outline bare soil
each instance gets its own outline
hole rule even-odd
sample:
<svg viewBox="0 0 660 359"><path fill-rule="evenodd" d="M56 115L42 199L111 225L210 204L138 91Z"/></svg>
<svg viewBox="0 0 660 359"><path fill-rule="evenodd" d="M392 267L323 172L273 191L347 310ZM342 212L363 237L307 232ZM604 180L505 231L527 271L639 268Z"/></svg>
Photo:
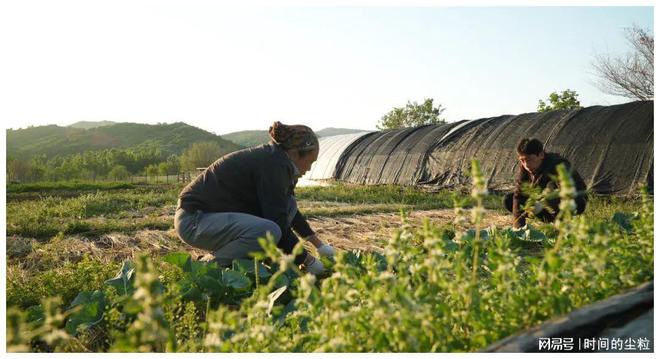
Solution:
<svg viewBox="0 0 660 359"><path fill-rule="evenodd" d="M317 233L320 239L338 248L347 250L354 249L381 251L395 229L400 227L403 223L400 213L382 213L380 214L372 214L330 218L324 217L310 218L309 222L311 226ZM441 225L452 223L456 217L453 209L441 209L439 210L421 210L408 213L408 222L414 226L421 226L423 219L428 218L432 225ZM503 227L511 224L511 217L494 211L486 210L484 222L485 226L492 226Z"/></svg>

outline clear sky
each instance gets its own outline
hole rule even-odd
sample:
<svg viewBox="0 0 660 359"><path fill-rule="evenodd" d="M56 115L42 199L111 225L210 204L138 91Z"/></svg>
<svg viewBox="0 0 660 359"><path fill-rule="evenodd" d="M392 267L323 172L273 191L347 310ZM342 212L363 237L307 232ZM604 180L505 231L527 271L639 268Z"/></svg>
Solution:
<svg viewBox="0 0 660 359"><path fill-rule="evenodd" d="M210 1L21 1L3 2L0 13L0 116L7 129L48 124L66 125L79 121L105 121L154 123L182 121L218 134L251 129L267 129L272 121L306 124L317 130L327 127L374 129L380 117L393 107L430 97L445 107L444 117L450 121L536 111L537 103L551 92L569 88L578 92L582 106L618 104L629 100L604 94L593 85L595 78L591 65L595 53L620 54L628 48L622 29L634 24L653 30L653 7L259 7L227 8Z"/></svg>

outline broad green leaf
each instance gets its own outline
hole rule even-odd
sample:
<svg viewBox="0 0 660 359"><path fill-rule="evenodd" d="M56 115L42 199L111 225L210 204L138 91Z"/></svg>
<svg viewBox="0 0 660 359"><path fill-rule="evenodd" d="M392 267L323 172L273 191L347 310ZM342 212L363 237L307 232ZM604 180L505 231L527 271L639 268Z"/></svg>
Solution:
<svg viewBox="0 0 660 359"><path fill-rule="evenodd" d="M343 257L340 252L339 257L343 262L350 265L354 267L361 267L360 258L361 253L357 250L353 250L351 251L347 251L341 252L343 253Z"/></svg>
<svg viewBox="0 0 660 359"><path fill-rule="evenodd" d="M209 266L204 274L205 275L210 277L214 279L219 282L222 281L222 276L223 270L219 269L216 264L216 266Z"/></svg>
<svg viewBox="0 0 660 359"><path fill-rule="evenodd" d="M192 301L199 301L203 299L202 292L199 288L195 287L190 287L186 292L182 294L182 298L185 300Z"/></svg>
<svg viewBox="0 0 660 359"><path fill-rule="evenodd" d="M627 232L629 233L633 230L632 221L634 219L634 215L629 213L616 212L613 216L611 220L613 222L617 224L623 229Z"/></svg>
<svg viewBox="0 0 660 359"><path fill-rule="evenodd" d="M292 281L299 277L299 274L291 269L292 268L287 268L284 274L290 281Z"/></svg>
<svg viewBox="0 0 660 359"><path fill-rule="evenodd" d="M212 271L221 271L218 266L217 262L213 261L209 262L203 261L193 261L192 264L192 273L197 276L203 275L207 274Z"/></svg>
<svg viewBox="0 0 660 359"><path fill-rule="evenodd" d="M462 234L461 240L464 241L469 241L469 242L473 241L476 237L476 232L473 228ZM487 240L489 237L489 231L484 229L479 232L481 241Z"/></svg>
<svg viewBox="0 0 660 359"><path fill-rule="evenodd" d="M538 242L547 240L547 239L546 235L542 232L538 230L531 228L530 228L525 231L524 235L524 239L530 241Z"/></svg>
<svg viewBox="0 0 660 359"><path fill-rule="evenodd" d="M26 318L28 323L37 322L42 322L45 318L45 314L42 304L37 304L39 305L34 305L27 308L26 313L27 311L27 318Z"/></svg>
<svg viewBox="0 0 660 359"><path fill-rule="evenodd" d="M218 296L225 292L225 286L220 282L212 277L207 275L204 275L198 279L198 284L201 289L209 293L214 296Z"/></svg>
<svg viewBox="0 0 660 359"><path fill-rule="evenodd" d="M223 272L222 279L222 283L234 289L239 291L243 291L248 290L251 286L251 281L247 276L242 273L232 270L228 270Z"/></svg>
<svg viewBox="0 0 660 359"><path fill-rule="evenodd" d="M452 241L455 236L455 232L451 230L443 230L441 237L444 242Z"/></svg>
<svg viewBox="0 0 660 359"><path fill-rule="evenodd" d="M129 260L123 262L121 268L115 277L105 281L104 284L109 285L115 288L118 294L123 295L130 295L134 291L133 284L133 276L135 269L135 263Z"/></svg>
<svg viewBox="0 0 660 359"><path fill-rule="evenodd" d="M254 260L248 259L237 259L232 261L232 269L238 272L251 275L254 275L255 271L255 264ZM263 279L270 278L271 274L265 266L261 263L257 262L257 269L259 277Z"/></svg>
<svg viewBox="0 0 660 359"><path fill-rule="evenodd" d="M291 280L285 275L279 275L275 280L274 287L279 287L277 288L284 286L289 286L291 282Z"/></svg>
<svg viewBox="0 0 660 359"><path fill-rule="evenodd" d="M70 308L78 308L68 319L65 326L67 332L72 335L75 334L79 326L83 326L87 328L101 321L103 317L104 308L106 303L103 291L98 290L93 292L85 291L79 293L70 306Z"/></svg>
<svg viewBox="0 0 660 359"><path fill-rule="evenodd" d="M190 300L194 300L201 299L201 292L194 281L191 277L186 277L175 283L177 289L180 296L185 299Z"/></svg>
<svg viewBox="0 0 660 359"><path fill-rule="evenodd" d="M163 261L177 266L185 272L192 272L192 262L191 255L187 253L179 252L169 253L163 257Z"/></svg>
<svg viewBox="0 0 660 359"><path fill-rule="evenodd" d="M517 228L509 227L502 231L501 233L506 236L512 239L516 239L523 240L525 235L525 230L521 228Z"/></svg>
<svg viewBox="0 0 660 359"><path fill-rule="evenodd" d="M369 266L375 267L376 271L381 272L387 269L387 259L381 254L377 252L367 252L362 258L363 263L365 267L369 268Z"/></svg>
<svg viewBox="0 0 660 359"><path fill-rule="evenodd" d="M444 248L449 252L454 252L458 250L459 248L458 244L456 244L453 240L449 240L444 242Z"/></svg>

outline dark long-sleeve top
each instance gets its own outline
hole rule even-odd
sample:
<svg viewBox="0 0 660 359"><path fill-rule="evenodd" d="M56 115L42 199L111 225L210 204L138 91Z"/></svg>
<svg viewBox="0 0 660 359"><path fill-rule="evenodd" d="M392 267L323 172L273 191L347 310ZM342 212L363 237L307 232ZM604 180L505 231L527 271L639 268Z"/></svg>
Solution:
<svg viewBox="0 0 660 359"><path fill-rule="evenodd" d="M526 221L526 214L520 209L520 205L523 201L523 197L527 197L523 192L523 184L527 183L534 187L542 189L556 190L560 187L551 177L557 177L557 172L556 168L559 164L563 163L571 175L575 184L576 189L579 193L575 201L587 201L584 193L586 186L585 182L576 170L572 170L570 162L565 158L555 153L546 153L542 163L536 173L531 174L521 165L519 166L513 198L513 214L518 227L524 226ZM546 201L547 205L553 209L554 213L549 213L545 208L539 215L548 218L554 218L559 209L560 199L555 198Z"/></svg>
<svg viewBox="0 0 660 359"><path fill-rule="evenodd" d="M295 166L286 153L277 144L265 144L227 154L214 162L181 191L179 196L181 208L192 213L198 210L205 212L236 212L250 214L273 221L281 228L283 236L294 235L289 229L293 228L300 236L306 237L314 233L304 216L298 211L289 227L288 220L289 197L294 195L294 188L297 182Z"/></svg>

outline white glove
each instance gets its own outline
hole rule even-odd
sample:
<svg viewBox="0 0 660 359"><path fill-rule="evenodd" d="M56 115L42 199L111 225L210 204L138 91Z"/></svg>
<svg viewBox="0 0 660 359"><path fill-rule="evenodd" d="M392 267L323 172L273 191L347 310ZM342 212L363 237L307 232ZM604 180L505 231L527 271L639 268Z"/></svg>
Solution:
<svg viewBox="0 0 660 359"><path fill-rule="evenodd" d="M325 268L322 262L313 256L309 254L308 255L303 266L303 270L308 273L310 273L314 275L318 275L323 273L325 270Z"/></svg>
<svg viewBox="0 0 660 359"><path fill-rule="evenodd" d="M533 212L535 215L540 213L544 208L542 203L537 201L534 205Z"/></svg>
<svg viewBox="0 0 660 359"><path fill-rule="evenodd" d="M324 244L317 248L317 250L320 256L331 257L333 257L335 254L335 250L331 246L327 244Z"/></svg>

